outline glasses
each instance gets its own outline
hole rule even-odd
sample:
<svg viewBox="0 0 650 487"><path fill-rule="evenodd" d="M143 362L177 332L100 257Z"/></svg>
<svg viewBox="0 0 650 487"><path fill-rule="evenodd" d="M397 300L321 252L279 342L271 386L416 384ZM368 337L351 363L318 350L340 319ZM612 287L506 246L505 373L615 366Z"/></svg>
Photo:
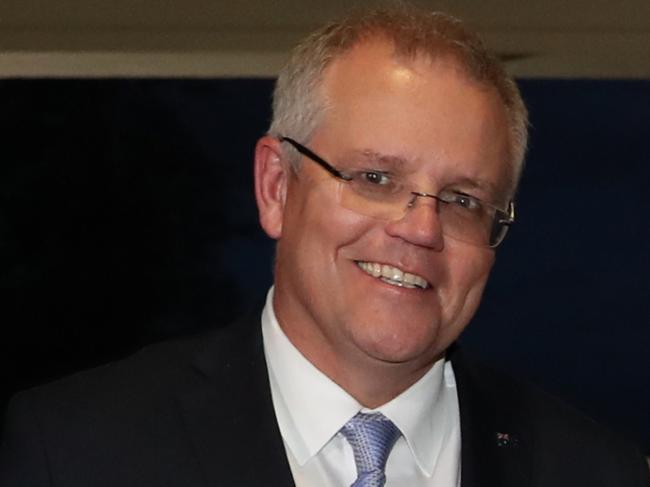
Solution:
<svg viewBox="0 0 650 487"><path fill-rule="evenodd" d="M437 211L443 234L451 238L475 245L494 248L502 242L510 225L514 224L515 216L514 202L510 202L505 210L499 208L468 194L453 190L444 190L437 194L421 192L408 180L395 171L368 167L362 163L348 165L340 169L333 166L311 150L291 138L282 136L278 140L288 143L300 153L320 166L340 181L338 196L338 203L343 207L363 215L384 220L392 221L402 219L409 209L414 207L418 198L431 198L437 201Z"/></svg>

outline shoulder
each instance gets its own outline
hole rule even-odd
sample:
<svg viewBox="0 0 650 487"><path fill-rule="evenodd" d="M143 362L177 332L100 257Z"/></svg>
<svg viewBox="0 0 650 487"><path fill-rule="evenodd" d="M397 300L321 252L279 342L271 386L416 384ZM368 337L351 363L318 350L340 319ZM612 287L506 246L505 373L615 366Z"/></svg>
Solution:
<svg viewBox="0 0 650 487"><path fill-rule="evenodd" d="M187 338L173 340L147 346L130 357L70 376L17 394L8 406L0 451L0 485L50 485L53 477L62 485L166 485L175 474L192 479L196 472L193 468L186 429L186 418L197 399L203 407L216 412L229 402L228 380L235 384L237 379L229 377L241 374L241 360L248 360L256 346L256 321L252 316L223 328ZM181 477L177 485L199 485L198 481L183 481Z"/></svg>
<svg viewBox="0 0 650 487"><path fill-rule="evenodd" d="M206 367L227 367L231 357L239 355L255 333L254 314L252 313L226 326L198 334L148 345L132 355L120 360L74 374L41 386L18 393L10 402L9 413L16 412L24 407L42 415L50 415L61 409L74 409L77 413L104 414L119 417L122 413L129 416L150 415L158 407L174 400L175 396L205 381Z"/></svg>
<svg viewBox="0 0 650 487"><path fill-rule="evenodd" d="M550 482L555 478L554 485L585 485L585 479L593 478L593 485L649 485L647 466L639 450L624 439L560 399L527 382L512 377L466 355L463 351L453 352L452 361L457 379L461 408L491 425L491 432L494 436L496 448L505 444L498 442L500 432L508 432L507 440L517 444L506 445L523 450L536 477Z"/></svg>

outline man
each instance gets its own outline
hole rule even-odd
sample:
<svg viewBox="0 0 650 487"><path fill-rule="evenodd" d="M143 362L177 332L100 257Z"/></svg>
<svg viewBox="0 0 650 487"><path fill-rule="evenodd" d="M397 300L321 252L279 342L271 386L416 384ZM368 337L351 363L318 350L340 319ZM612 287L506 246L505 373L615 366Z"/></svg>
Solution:
<svg viewBox="0 0 650 487"><path fill-rule="evenodd" d="M514 218L513 198L521 170L526 140L526 112L515 85L475 37L453 18L406 8L366 12L324 27L299 46L278 80L271 131L257 143L255 155L256 195L263 229L278 242L274 284L263 311L206 336L152 346L126 360L18 395L11 406L0 466L1 485L120 486L142 485L455 486L649 486L647 467L635 451L557 401L470 362L453 343L476 311L500 241Z"/></svg>

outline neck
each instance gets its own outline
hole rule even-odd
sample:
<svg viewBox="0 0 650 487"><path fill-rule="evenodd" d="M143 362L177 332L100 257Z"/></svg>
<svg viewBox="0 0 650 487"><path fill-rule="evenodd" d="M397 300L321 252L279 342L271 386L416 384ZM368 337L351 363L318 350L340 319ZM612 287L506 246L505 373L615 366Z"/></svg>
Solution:
<svg viewBox="0 0 650 487"><path fill-rule="evenodd" d="M342 344L330 339L317 329L305 326L303 320L295 320L283 313L281 307L275 311L278 322L285 335L304 357L329 378L336 383L366 408L374 409L387 403L399 395L420 379L441 356L427 357L401 362L391 362L375 358L356 348L351 344Z"/></svg>

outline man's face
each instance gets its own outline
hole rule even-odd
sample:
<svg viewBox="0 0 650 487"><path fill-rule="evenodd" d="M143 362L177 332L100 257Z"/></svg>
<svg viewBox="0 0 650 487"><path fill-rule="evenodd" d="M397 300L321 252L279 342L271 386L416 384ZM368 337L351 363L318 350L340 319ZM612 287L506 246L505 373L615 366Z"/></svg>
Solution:
<svg viewBox="0 0 650 487"><path fill-rule="evenodd" d="M339 182L316 164L303 158L298 175L287 173L282 218L269 233L278 238L274 307L285 333L307 358L331 376L350 366L378 363L406 364L422 368L440 356L473 317L494 260L493 250L455 240L442 234L434 199L422 198L398 220L386 221L364 216L338 205L336 193ZM453 61L444 58L433 62L425 59L406 60L393 57L392 46L381 41L362 44L331 65L324 74L323 93L327 108L323 119L307 146L335 166L343 166L352 158L369 157L389 159L406 171L422 192L437 194L446 188L468 193L486 201L502 203L508 174L508 131L505 111L495 90L471 81ZM370 274L377 265L393 267L426 280L427 288L399 287Z"/></svg>

